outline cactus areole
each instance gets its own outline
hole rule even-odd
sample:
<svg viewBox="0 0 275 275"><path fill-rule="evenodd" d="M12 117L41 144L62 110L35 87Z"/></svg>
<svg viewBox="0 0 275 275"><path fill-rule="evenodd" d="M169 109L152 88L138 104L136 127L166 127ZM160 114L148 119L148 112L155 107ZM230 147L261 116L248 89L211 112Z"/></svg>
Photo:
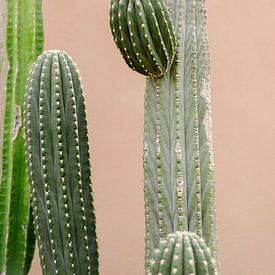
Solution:
<svg viewBox="0 0 275 275"><path fill-rule="evenodd" d="M110 10L110 23L111 29L115 42L128 66L132 69L144 75L149 76L159 77L165 73L172 64L176 48L175 35L173 25L165 1L161 0L112 0Z"/></svg>

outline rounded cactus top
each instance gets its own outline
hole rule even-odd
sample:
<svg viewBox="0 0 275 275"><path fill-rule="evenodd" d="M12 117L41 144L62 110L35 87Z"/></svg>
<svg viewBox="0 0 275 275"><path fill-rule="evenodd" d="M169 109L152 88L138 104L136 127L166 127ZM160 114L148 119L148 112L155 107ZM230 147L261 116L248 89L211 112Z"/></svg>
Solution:
<svg viewBox="0 0 275 275"><path fill-rule="evenodd" d="M174 28L167 8L163 0L112 0L110 10L110 25L115 42L128 66L132 69L146 76L160 77L162 75L168 70L172 63L175 55L176 47L176 42Z"/></svg>
<svg viewBox="0 0 275 275"><path fill-rule="evenodd" d="M204 240L194 233L190 232L176 232L168 235L166 239L161 240L159 247L154 251L152 260L151 261L147 275L165 275L169 274L184 275L217 275L217 272L215 260L212 258L210 250L206 245Z"/></svg>

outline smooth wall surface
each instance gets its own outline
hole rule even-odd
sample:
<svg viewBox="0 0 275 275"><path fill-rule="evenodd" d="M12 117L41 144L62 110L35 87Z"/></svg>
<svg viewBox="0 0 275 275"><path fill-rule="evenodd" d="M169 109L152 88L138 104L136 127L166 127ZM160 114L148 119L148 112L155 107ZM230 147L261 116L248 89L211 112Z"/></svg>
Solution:
<svg viewBox="0 0 275 275"><path fill-rule="evenodd" d="M222 275L275 275L274 259L275 251L275 49L274 27L275 13L275 0L252 1L248 0L208 0L208 24L212 61L212 102L217 191L218 232L219 236ZM144 241L142 153L143 125L143 107L144 79L127 68L114 45L108 25L108 14L109 0L60 0L58 1L44 1L45 49L59 48L67 51L77 62L82 78L87 101L93 172L93 183L97 220L97 228L100 250L100 266L102 275L144 275L143 267ZM35 275L41 274L37 256L30 274Z"/></svg>

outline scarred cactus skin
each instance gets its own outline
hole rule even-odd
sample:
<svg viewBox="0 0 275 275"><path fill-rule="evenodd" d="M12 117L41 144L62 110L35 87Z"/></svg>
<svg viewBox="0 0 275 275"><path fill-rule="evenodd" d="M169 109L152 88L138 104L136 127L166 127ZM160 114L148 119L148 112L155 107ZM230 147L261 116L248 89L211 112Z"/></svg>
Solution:
<svg viewBox="0 0 275 275"><path fill-rule="evenodd" d="M25 97L25 128L27 155L27 161L35 225L43 274L90 274L94 275L98 274L98 256L93 202L91 186L88 137L84 98L79 76L77 69L70 57L66 53L59 51L49 51L41 55L35 62L31 71Z"/></svg>
<svg viewBox="0 0 275 275"><path fill-rule="evenodd" d="M149 76L159 77L165 73L172 64L176 49L176 40L171 18L165 3L163 0L112 0L110 10L110 25L115 42L128 66L134 70L144 75Z"/></svg>
<svg viewBox="0 0 275 275"><path fill-rule="evenodd" d="M147 275L164 275L168 274L183 275L217 275L217 272L215 260L212 258L210 249L206 246L205 241L194 233L188 232L178 232L168 235L166 239L161 240L158 248L154 251L152 259L150 263L149 268Z"/></svg>

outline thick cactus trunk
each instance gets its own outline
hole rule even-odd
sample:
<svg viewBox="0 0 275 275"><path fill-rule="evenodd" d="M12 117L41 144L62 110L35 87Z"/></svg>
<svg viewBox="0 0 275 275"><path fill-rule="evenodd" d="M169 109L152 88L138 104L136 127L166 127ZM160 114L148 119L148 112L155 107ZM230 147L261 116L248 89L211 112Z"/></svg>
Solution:
<svg viewBox="0 0 275 275"><path fill-rule="evenodd" d="M177 49L174 63L169 71L161 78L147 77L145 101L144 161L146 233L146 253L145 257L147 270L154 249L158 247L160 239L175 231L192 231L205 239L207 245L211 250L213 257L217 257L217 252L214 197L213 154L211 128L210 91L209 89L210 67L206 26L206 12L204 0L166 0L173 20L177 39Z"/></svg>
<svg viewBox="0 0 275 275"><path fill-rule="evenodd" d="M34 64L31 72L27 89L25 103L26 121L25 125L26 135L29 179L31 184L32 202L41 263L44 274L74 274L83 275L90 274L94 275L98 274L98 258L94 211L92 194L87 125L84 98L78 72L71 58L61 51L49 51L40 56Z"/></svg>
<svg viewBox="0 0 275 275"><path fill-rule="evenodd" d="M29 269L33 254L35 240L34 236L30 210L29 186L27 178L25 151L25 144L22 126L24 94L28 72L33 61L42 50L43 44L41 5L41 0L17 0L5 1L1 0L1 13L7 11L6 22L6 35L2 36L3 30L1 25L1 42L7 45L1 45L1 53L4 47L7 54L8 70L7 76L2 75L1 80L7 77L5 88L1 83L2 104L0 108L4 107L3 116L3 133L1 130L1 155L2 159L1 166L0 199L0 272L7 274L27 274ZM6 42L2 38L6 37Z"/></svg>

